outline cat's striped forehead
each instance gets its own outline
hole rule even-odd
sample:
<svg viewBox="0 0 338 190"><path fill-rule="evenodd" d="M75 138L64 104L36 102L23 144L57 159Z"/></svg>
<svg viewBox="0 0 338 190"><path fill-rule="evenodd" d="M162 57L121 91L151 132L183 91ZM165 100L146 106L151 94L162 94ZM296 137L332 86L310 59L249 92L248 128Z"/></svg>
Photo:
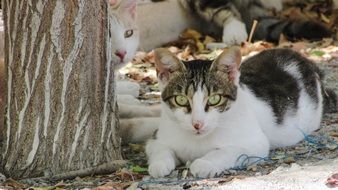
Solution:
<svg viewBox="0 0 338 190"><path fill-rule="evenodd" d="M206 96L215 93L224 95L224 96L236 98L236 87L233 83L229 82L228 77L225 73L218 73L217 70L213 71L209 71L213 61L207 60L194 60L192 61L183 62L185 66L185 70L179 72L175 72L166 86L163 90L162 95L162 99L165 101L170 98L177 95L185 95L192 98L195 93L198 89L202 89Z"/></svg>

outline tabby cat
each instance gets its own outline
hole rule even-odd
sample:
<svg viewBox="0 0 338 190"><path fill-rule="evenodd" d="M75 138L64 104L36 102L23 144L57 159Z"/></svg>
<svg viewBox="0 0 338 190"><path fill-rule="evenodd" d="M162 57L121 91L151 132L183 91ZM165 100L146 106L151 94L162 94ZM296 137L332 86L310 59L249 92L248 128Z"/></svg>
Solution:
<svg viewBox="0 0 338 190"><path fill-rule="evenodd" d="M258 23L256 31L253 37L256 40L266 39L267 41L278 42L281 33L282 34L289 39L299 39L304 38L312 40L318 40L331 35L331 31L324 26L314 21L304 21L306 20L295 21L281 20L272 16L270 10L274 9L278 11L282 10L282 0L202 0L181 0L181 2L187 9L192 11L192 13L201 17L210 23L215 23L218 27L223 28L222 40L227 44L239 44L247 39L248 35L248 32L251 28L254 20L258 20Z"/></svg>
<svg viewBox="0 0 338 190"><path fill-rule="evenodd" d="M149 174L154 177L162 177L168 175L177 165L191 161L190 170L195 177L212 177L220 173L224 170L235 166L238 158L243 154L250 156L266 157L272 148L291 146L299 142L308 134L319 128L322 116L327 89L323 87L322 80L323 76L315 64L297 53L287 49L274 49L264 51L248 59L241 64L241 54L239 48L233 47L219 55L214 61L204 60L180 61L166 49L156 49L155 54L155 62L161 93L162 103L162 113L159 123L159 127L153 138L147 142L146 149L149 165ZM330 91L331 96L335 93Z"/></svg>

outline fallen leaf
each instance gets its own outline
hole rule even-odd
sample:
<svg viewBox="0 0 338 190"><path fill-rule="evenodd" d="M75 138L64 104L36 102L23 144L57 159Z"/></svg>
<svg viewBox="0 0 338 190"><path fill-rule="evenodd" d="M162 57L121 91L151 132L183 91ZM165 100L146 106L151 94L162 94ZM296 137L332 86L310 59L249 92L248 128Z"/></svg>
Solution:
<svg viewBox="0 0 338 190"><path fill-rule="evenodd" d="M135 166L134 166L131 168L132 172L141 173L147 173L148 172L148 168L141 167L137 165Z"/></svg>
<svg viewBox="0 0 338 190"><path fill-rule="evenodd" d="M324 21L326 23L330 23L330 19L326 17L322 12L320 15L322 21Z"/></svg>
<svg viewBox="0 0 338 190"><path fill-rule="evenodd" d="M255 164L253 165L248 166L246 170L249 171L250 171L250 170L254 172L257 171L257 165Z"/></svg>
<svg viewBox="0 0 338 190"><path fill-rule="evenodd" d="M296 162L295 161L294 157L290 156L288 157L283 160L284 163L289 164Z"/></svg>
<svg viewBox="0 0 338 190"><path fill-rule="evenodd" d="M326 54L324 53L326 52L318 50L314 50L310 52L311 55L315 55L316 56L321 57Z"/></svg>
<svg viewBox="0 0 338 190"><path fill-rule="evenodd" d="M24 189L27 187L23 184L19 183L19 182L12 179L13 178L9 178L5 180L2 184L2 185L7 186L13 187L15 189Z"/></svg>
<svg viewBox="0 0 338 190"><path fill-rule="evenodd" d="M123 190L124 188L124 184L122 183L110 182L109 182L105 183L105 184L92 189L93 190Z"/></svg>
<svg viewBox="0 0 338 190"><path fill-rule="evenodd" d="M180 38L185 39L190 39L188 38L192 39L196 40L196 41L200 39L202 36L200 33L195 30L191 29L187 29L181 33Z"/></svg>
<svg viewBox="0 0 338 190"><path fill-rule="evenodd" d="M132 172L125 168L121 169L120 171L116 172L116 175L123 181L133 181L137 179L143 179L141 178L145 175L141 174Z"/></svg>

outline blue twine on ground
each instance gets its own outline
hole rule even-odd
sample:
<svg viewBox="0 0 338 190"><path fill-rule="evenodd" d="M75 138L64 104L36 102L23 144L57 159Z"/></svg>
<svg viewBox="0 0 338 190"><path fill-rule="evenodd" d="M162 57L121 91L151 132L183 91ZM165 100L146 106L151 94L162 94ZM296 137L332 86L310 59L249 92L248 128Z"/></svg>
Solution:
<svg viewBox="0 0 338 190"><path fill-rule="evenodd" d="M230 169L237 170L244 170L251 166L263 161L270 161L272 160L268 157L251 156L249 156L246 154L242 154L237 158L236 162L235 167L234 167ZM240 162L242 163L237 163L243 158L245 158ZM257 159L254 161L250 161L250 159Z"/></svg>
<svg viewBox="0 0 338 190"><path fill-rule="evenodd" d="M236 161L236 166L230 169L239 170L244 170L251 166L256 164L262 161L270 161L275 162L270 158L272 157L263 157L253 156L249 156L245 154L243 154L239 156ZM329 138L325 138L320 136L309 135L307 134L299 128L298 129L300 130L304 137L304 140L310 144L315 145L317 149L318 148L323 148L327 147L326 144L322 143L322 141L326 141L335 145L336 145L338 149L338 142ZM311 148L307 154L307 158L310 156L308 155L312 152ZM250 162L250 159L257 159L256 161ZM240 162L242 163L237 163L243 158L245 158Z"/></svg>
<svg viewBox="0 0 338 190"><path fill-rule="evenodd" d="M330 143L335 144L338 149L338 142L334 141L336 140L332 140L329 138L325 138L322 136L317 136L306 134L304 131L299 128L298 129L300 130L304 137L304 140L310 144L312 144L316 146L318 148L323 148L327 147L326 144L321 143L321 141L325 141L325 140Z"/></svg>

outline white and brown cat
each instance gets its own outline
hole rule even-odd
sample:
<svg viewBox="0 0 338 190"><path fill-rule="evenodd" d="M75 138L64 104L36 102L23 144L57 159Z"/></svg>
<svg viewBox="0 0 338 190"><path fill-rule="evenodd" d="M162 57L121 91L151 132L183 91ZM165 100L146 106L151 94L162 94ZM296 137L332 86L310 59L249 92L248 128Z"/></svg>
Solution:
<svg viewBox="0 0 338 190"><path fill-rule="evenodd" d="M327 97L322 82L322 74L316 65L299 54L287 49L275 49L263 51L241 63L241 56L239 48L235 47L223 52L213 61L205 60L181 61L165 49L156 49L155 54L156 68L161 91L162 104L162 113L159 123L158 130L152 139L147 142L146 149L149 165L149 174L154 177L162 177L171 173L177 165L191 161L190 170L195 177L213 177L226 169L234 167L238 158L243 154L250 156L267 157L271 148L290 146L299 142L308 134L319 128L324 107L324 101Z"/></svg>

